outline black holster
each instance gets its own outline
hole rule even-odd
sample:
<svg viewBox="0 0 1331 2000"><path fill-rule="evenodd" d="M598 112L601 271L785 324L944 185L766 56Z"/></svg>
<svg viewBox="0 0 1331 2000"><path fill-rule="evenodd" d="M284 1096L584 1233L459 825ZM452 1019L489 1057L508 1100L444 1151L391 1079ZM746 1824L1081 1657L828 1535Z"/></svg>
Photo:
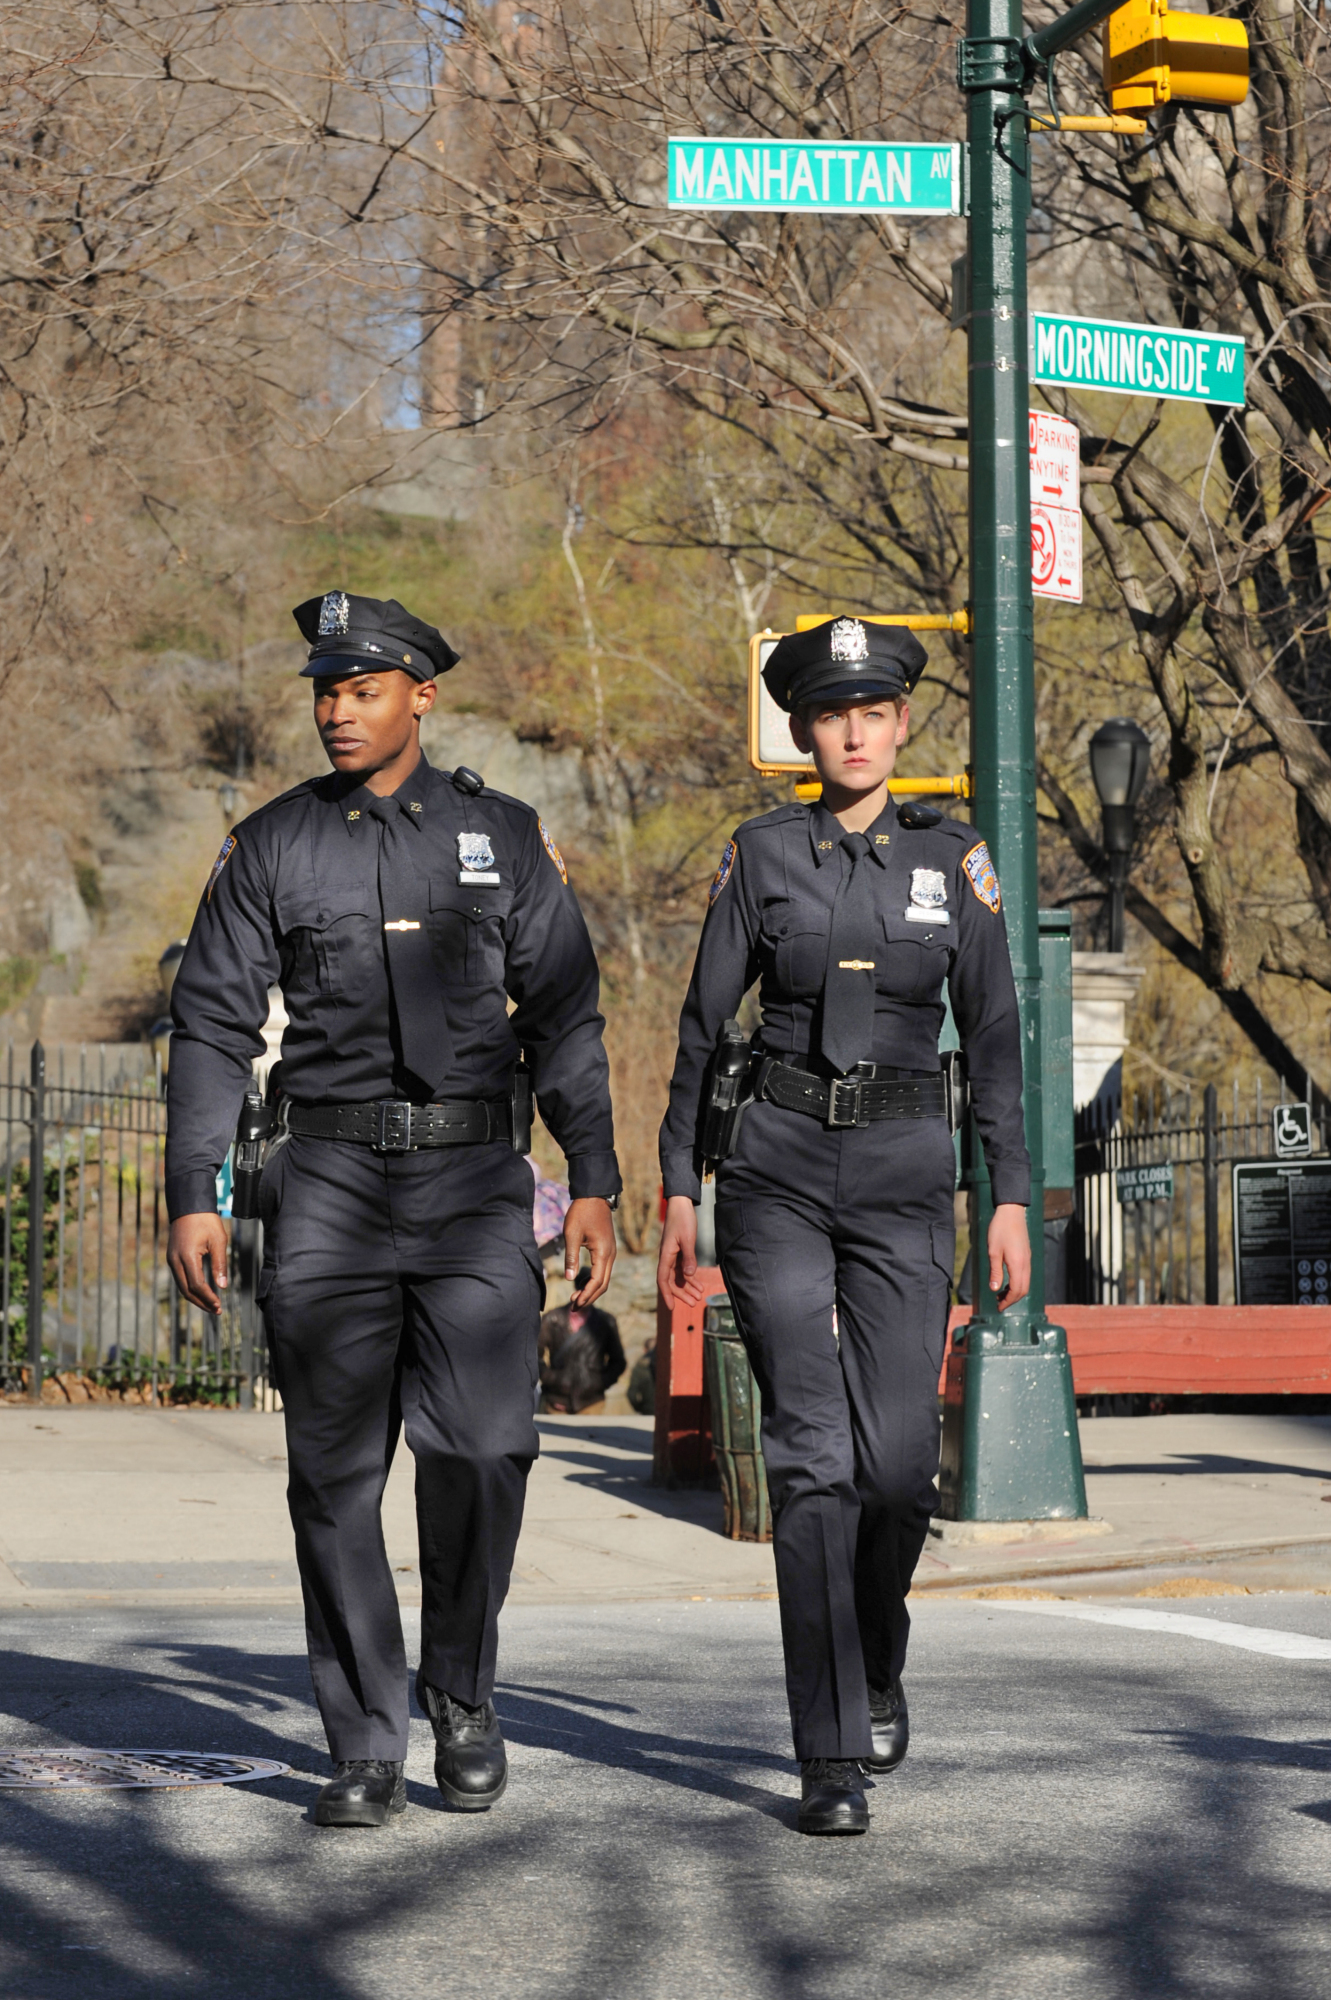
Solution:
<svg viewBox="0 0 1331 2000"><path fill-rule="evenodd" d="M753 1059L752 1044L734 1019L724 1022L705 1075L699 1145L704 1172L733 1154L744 1109L752 1099L751 1082Z"/></svg>
<svg viewBox="0 0 1331 2000"><path fill-rule="evenodd" d="M267 1100L253 1084L247 1091L238 1121L233 1152L232 1193L232 1218L241 1222L259 1217L259 1188L270 1140L278 1124L276 1066L270 1074Z"/></svg>
<svg viewBox="0 0 1331 2000"><path fill-rule="evenodd" d="M957 1049L940 1052L941 1071L944 1083L945 1107L949 1133L954 1134L961 1129L969 1109L970 1095L966 1060L963 1050Z"/></svg>
<svg viewBox="0 0 1331 2000"><path fill-rule="evenodd" d="M511 1143L513 1151L524 1156L531 1151L533 1118L533 1092L530 1069L521 1061L515 1068L510 1085L509 1098L511 1121Z"/></svg>

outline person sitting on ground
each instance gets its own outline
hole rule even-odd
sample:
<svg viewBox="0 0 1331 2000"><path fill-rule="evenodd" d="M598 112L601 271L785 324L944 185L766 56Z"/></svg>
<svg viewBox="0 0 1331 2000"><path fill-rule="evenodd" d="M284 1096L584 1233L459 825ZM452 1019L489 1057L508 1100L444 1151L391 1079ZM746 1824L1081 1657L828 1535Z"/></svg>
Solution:
<svg viewBox="0 0 1331 2000"><path fill-rule="evenodd" d="M554 1413L580 1414L602 1408L607 1390L621 1377L627 1365L615 1317L599 1308L570 1305L547 1312L541 1319L539 1340L540 1372L544 1409Z"/></svg>

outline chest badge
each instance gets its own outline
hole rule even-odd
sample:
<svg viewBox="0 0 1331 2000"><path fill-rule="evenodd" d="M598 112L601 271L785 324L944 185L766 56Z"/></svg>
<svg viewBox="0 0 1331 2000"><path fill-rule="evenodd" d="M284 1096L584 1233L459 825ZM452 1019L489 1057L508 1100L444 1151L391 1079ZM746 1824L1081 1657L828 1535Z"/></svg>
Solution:
<svg viewBox="0 0 1331 2000"><path fill-rule="evenodd" d="M910 903L904 914L907 921L940 926L950 924L950 914L946 907L947 892L946 879L942 871L918 868L912 871Z"/></svg>
<svg viewBox="0 0 1331 2000"><path fill-rule="evenodd" d="M495 858L488 833L462 832L457 837L460 868L459 881L470 886L487 885L498 886L501 877L495 870Z"/></svg>

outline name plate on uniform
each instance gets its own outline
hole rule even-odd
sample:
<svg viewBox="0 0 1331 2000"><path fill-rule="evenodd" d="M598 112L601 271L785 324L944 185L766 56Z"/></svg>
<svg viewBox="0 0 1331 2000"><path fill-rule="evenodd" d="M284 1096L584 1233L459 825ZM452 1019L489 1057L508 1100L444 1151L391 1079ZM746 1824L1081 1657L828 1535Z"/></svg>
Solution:
<svg viewBox="0 0 1331 2000"><path fill-rule="evenodd" d="M470 886L499 886L501 879L500 875L496 872L482 873L463 870L459 874L458 880L461 885Z"/></svg>

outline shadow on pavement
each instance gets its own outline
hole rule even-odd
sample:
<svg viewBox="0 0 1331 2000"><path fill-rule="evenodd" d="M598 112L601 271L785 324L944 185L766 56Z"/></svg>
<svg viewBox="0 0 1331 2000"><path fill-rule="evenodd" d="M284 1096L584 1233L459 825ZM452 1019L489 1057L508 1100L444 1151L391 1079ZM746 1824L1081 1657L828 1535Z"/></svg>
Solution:
<svg viewBox="0 0 1331 2000"><path fill-rule="evenodd" d="M1316 1468L1282 1462L1206 1453L1186 1454L1164 1452L1157 1458L1138 1463L1128 1462L1098 1462L1092 1457L1088 1458L1087 1469L1098 1477L1128 1474L1217 1475L1245 1473L1288 1475L1321 1481L1331 1481L1331 1463Z"/></svg>
<svg viewBox="0 0 1331 2000"><path fill-rule="evenodd" d="M747 1765L791 1779L792 1760L775 1754L701 1739L628 1728L609 1719L611 1705L555 1689L525 1689L503 1681L496 1687L496 1706L506 1736L513 1742L554 1750L586 1761L657 1779L670 1786L721 1798L794 1826L795 1800L735 1779L708 1765ZM640 1711L616 1705L618 1713L633 1715Z"/></svg>

